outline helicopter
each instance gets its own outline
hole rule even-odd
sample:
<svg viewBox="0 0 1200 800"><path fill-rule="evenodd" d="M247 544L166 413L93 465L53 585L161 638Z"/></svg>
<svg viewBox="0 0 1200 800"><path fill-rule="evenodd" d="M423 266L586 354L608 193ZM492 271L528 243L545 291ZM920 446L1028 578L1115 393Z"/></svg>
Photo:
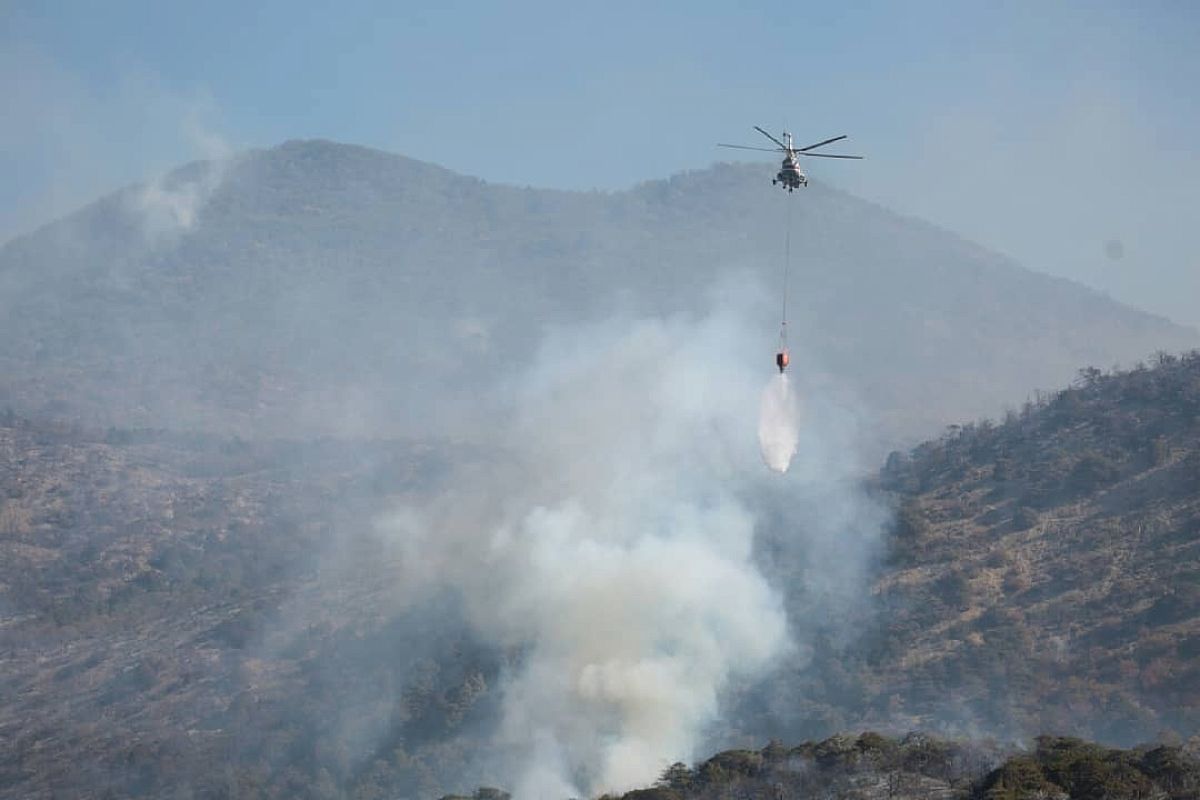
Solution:
<svg viewBox="0 0 1200 800"><path fill-rule="evenodd" d="M766 148L728 144L717 144L721 147L768 152L781 152L785 154L780 170L772 181L772 185L779 185L791 192L798 188L808 185L808 179L799 166L799 156L806 156L845 159L863 159L861 156L809 152L815 149L846 138L846 135L837 136L808 146L798 148L794 146L792 134L785 131L782 135L785 141L781 141L760 127L754 126L756 130L772 141L778 147Z"/></svg>

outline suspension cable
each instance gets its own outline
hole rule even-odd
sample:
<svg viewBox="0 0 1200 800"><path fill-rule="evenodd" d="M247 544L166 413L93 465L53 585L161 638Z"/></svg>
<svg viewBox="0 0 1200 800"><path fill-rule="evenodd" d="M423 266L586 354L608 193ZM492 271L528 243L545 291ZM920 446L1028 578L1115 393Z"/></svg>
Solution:
<svg viewBox="0 0 1200 800"><path fill-rule="evenodd" d="M792 205L791 198L785 196L784 201L787 207L785 233L785 255L783 267L783 281L781 323L780 335L781 349L785 349L787 345L787 331L790 260L790 248L792 213Z"/></svg>

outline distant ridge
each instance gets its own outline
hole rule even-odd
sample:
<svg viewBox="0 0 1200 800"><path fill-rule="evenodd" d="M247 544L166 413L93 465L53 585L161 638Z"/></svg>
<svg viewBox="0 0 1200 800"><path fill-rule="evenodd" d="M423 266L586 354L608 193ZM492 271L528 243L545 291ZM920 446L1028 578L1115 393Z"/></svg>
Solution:
<svg viewBox="0 0 1200 800"><path fill-rule="evenodd" d="M290 141L270 149L249 151L222 163L192 163L151 184L124 189L0 248L0 401L23 413L63 417L87 424L192 428L247 436L333 434L434 429L453 402L527 359L548 325L601 319L617 311L654 316L703 313L716 286L732 277L763 289L764 372L770 365L784 198L771 190L762 167L721 164L611 193L545 190L492 184L398 155L327 141ZM1023 401L1030 386L1059 386L1084 365L1129 364L1158 350L1179 351L1200 343L1199 334L1070 282L1033 273L964 239L816 183L794 198L794 346L813 366L806 379L860 399L875 441L888 445L913 440L949 421L995 413Z"/></svg>

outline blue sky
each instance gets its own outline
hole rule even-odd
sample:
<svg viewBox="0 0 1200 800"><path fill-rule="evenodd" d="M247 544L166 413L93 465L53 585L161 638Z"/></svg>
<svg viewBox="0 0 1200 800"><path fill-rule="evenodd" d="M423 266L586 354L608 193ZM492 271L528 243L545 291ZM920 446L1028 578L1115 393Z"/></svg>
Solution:
<svg viewBox="0 0 1200 800"><path fill-rule="evenodd" d="M495 181L551 187L615 189L738 156L714 148L715 141L754 141L753 125L794 129L801 140L850 133L846 150L869 156L863 163L815 162L809 170L819 179L963 234L1041 271L1068 276L1180 321L1200 326L1200 4L1192 2L785 3L581 3L67 2L0 2L0 238L16 235L115 189L195 158L297 138L320 137L378 147Z"/></svg>

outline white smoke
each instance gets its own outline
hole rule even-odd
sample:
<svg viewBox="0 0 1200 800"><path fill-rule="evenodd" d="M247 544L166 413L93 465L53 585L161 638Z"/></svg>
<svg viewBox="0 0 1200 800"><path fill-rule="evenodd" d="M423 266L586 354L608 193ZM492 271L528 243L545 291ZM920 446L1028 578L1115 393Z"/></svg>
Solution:
<svg viewBox="0 0 1200 800"><path fill-rule="evenodd" d="M215 181L206 174L203 178L169 185L161 178L143 186L133 200L135 209L140 215L147 237L153 240L159 240L179 232L190 230L195 224L198 213L213 190Z"/></svg>
<svg viewBox="0 0 1200 800"><path fill-rule="evenodd" d="M753 680L771 667L791 646L782 601L752 559L758 510L746 498L764 477L754 439L758 349L739 319L718 316L699 323L650 321L619 323L558 333L545 347L532 371L509 387L509 407L494 426L503 458L462 470L455 490L428 503L402 509L382 526L405 568L402 585L414 593L451 587L463 598L469 622L484 639L514 655L504 686L499 759L510 773L498 775L520 800L592 795L651 783L669 762L694 759L705 727L717 718L722 690L733 680Z"/></svg>
<svg viewBox="0 0 1200 800"><path fill-rule="evenodd" d="M762 457L769 468L780 473L786 472L796 452L799 435L799 402L786 374L780 373L772 378L763 391L760 409L758 435Z"/></svg>
<svg viewBox="0 0 1200 800"><path fill-rule="evenodd" d="M232 158L232 148L221 136L203 127L196 116L190 114L184 124L187 139L206 161L168 175L160 176L139 187L130 198L128 205L137 218L147 240L155 244L168 241L194 227L202 210L222 183Z"/></svg>

